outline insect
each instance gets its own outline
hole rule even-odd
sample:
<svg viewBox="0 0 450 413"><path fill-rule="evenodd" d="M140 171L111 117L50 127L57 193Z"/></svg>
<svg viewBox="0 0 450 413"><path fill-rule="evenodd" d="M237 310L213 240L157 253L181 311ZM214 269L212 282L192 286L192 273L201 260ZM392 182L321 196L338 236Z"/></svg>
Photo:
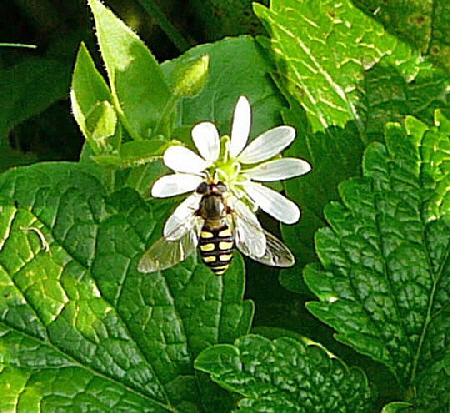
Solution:
<svg viewBox="0 0 450 413"><path fill-rule="evenodd" d="M257 261L270 266L288 267L294 265L295 260L289 249L277 238L263 229L254 214L247 205L229 192L224 183L211 178L206 179L199 184L195 192L179 205L167 221L164 228L164 236L146 251L139 263L138 270L142 272L153 272L166 269L185 259L194 252L197 246L203 262L217 275L222 275L228 268L232 260L235 246L244 254Z"/></svg>

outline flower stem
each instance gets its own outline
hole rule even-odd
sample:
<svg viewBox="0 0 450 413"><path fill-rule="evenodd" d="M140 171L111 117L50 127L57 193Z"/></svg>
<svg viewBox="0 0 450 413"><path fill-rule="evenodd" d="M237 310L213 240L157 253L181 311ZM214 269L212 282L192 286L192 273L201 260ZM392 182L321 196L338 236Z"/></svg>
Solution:
<svg viewBox="0 0 450 413"><path fill-rule="evenodd" d="M178 49L180 52L184 52L190 48L190 45L177 29L172 25L160 8L153 0L138 0L141 5L148 14L150 16L155 19L163 31Z"/></svg>
<svg viewBox="0 0 450 413"><path fill-rule="evenodd" d="M17 47L28 48L35 49L38 47L35 45L24 44L10 43L0 43L0 47Z"/></svg>
<svg viewBox="0 0 450 413"><path fill-rule="evenodd" d="M170 116L174 109L179 98L180 97L176 95L172 95L170 99L168 100L158 121L152 134L154 136L161 134L168 137L170 134Z"/></svg>

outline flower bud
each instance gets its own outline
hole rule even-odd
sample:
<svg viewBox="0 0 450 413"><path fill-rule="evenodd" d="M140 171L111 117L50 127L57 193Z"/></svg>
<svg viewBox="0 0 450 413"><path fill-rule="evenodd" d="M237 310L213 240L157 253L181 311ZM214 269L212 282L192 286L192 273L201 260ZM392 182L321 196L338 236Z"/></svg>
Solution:
<svg viewBox="0 0 450 413"><path fill-rule="evenodd" d="M174 94L180 96L188 96L192 97L198 94L204 86L207 80L210 56L206 54L197 59L191 61L176 69L175 70L174 75L175 81Z"/></svg>

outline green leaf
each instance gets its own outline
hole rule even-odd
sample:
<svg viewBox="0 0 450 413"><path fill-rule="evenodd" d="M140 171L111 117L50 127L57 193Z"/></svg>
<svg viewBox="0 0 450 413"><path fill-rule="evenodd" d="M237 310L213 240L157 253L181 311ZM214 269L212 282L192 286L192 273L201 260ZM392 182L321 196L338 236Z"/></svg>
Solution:
<svg viewBox="0 0 450 413"><path fill-rule="evenodd" d="M430 128L413 118L406 118L406 130L394 123L386 129L386 145L374 143L366 151L364 159L364 178L349 180L339 186L342 202L333 202L324 211L330 226L319 231L316 236L316 248L322 266L308 265L305 271L306 283L321 301L308 303L308 310L338 331L337 339L387 366L395 376L406 401L411 401L419 412L443 412L450 402L449 343L449 291L450 223L449 188L450 183L449 122L442 117L439 121L444 126Z"/></svg>
<svg viewBox="0 0 450 413"><path fill-rule="evenodd" d="M193 98L181 100L178 127L188 126L187 130L183 129L183 135L175 135L174 138L181 140L187 144L192 142L189 135L191 127L201 121L213 121L219 129L221 135L229 134L235 105L240 95L245 95L250 101L252 108L252 121L251 136L254 137L271 128L282 123L279 111L287 107L285 101L281 98L277 89L269 75L274 68L265 58L254 39L242 36L237 38L228 38L215 43L198 46L191 49L181 57L164 63L161 67L172 85L176 83L176 73L184 66L205 55L210 55L210 62L207 81L201 92Z"/></svg>
<svg viewBox="0 0 450 413"><path fill-rule="evenodd" d="M169 170L163 163L162 161L154 161L156 162L151 162L144 165L136 166L132 168L128 168L123 174L118 174L117 181L126 186L128 186L136 190L145 199L150 198L150 190L155 182L163 175L167 174Z"/></svg>
<svg viewBox="0 0 450 413"><path fill-rule="evenodd" d="M295 254L297 265L291 268L281 271L280 281L284 287L292 291L310 294L304 283L301 273L302 267L309 263L317 260L314 245L314 235L318 228L327 224L323 215L323 209L331 200L338 199L338 184L349 177L360 174L360 165L364 147L354 124L350 123L345 128L331 127L325 132L318 132L313 135L303 134L301 130L297 132L297 137L285 155L306 159L312 166L312 171L306 175L285 182L286 195L301 208L301 220L294 226L282 226L282 232L287 244ZM300 108L293 107L285 116L286 124L298 125L304 116Z"/></svg>
<svg viewBox="0 0 450 413"><path fill-rule="evenodd" d="M413 407L414 406L410 403L404 402L393 402L383 407L383 409L381 413L407 413L411 410L409 408Z"/></svg>
<svg viewBox="0 0 450 413"><path fill-rule="evenodd" d="M448 55L450 48L448 40L443 34L447 32L450 23L449 18L449 8L448 3L444 0L429 0L418 2L405 2L401 0L394 0L387 2L380 0L355 0L355 4L359 6L375 19L383 24L389 32L394 33L400 38L422 52L422 54L426 55L433 61L444 66L449 70L450 66L448 60Z"/></svg>
<svg viewBox="0 0 450 413"><path fill-rule="evenodd" d="M201 353L195 361L195 368L211 374L212 379L226 389L239 393L244 397L239 404L239 412L303 412L307 411L326 412L332 410L341 412L366 413L371 405L373 395L364 374L359 369L349 368L342 362L333 356L329 355L318 346L301 342L287 337L276 339L272 341L257 335L248 335L236 340L234 345L224 344L212 346Z"/></svg>
<svg viewBox="0 0 450 413"><path fill-rule="evenodd" d="M432 25L437 24L442 24L445 19L436 18L433 23L433 2L439 11L439 0L428 0L421 2L402 2L395 0L388 3L384 3L378 0L356 0L355 4L365 10L369 8L376 12L371 14L373 18L382 23L387 24L387 28L404 40L408 41L412 45L423 52L427 50L430 45L430 39L432 35Z"/></svg>
<svg viewBox="0 0 450 413"><path fill-rule="evenodd" d="M2 108L0 112L0 137L6 136L9 131L21 122L43 111L56 101L63 98L67 93L71 70L67 63L63 59L59 59L54 56L39 58L32 58L26 59L15 65L6 69L0 70L0 96L3 96L2 103Z"/></svg>
<svg viewBox="0 0 450 413"><path fill-rule="evenodd" d="M205 348L212 344L232 342L237 337L248 332L253 312L252 302L243 302L244 276L242 260L237 257L225 277L217 277L194 257L164 272L144 275L136 271L137 264L145 249L162 235L160 227L172 209L166 204L151 208L132 190L124 189L111 195L85 165L59 162L19 168L0 175L0 281L0 389L8 383L8 396L0 398L0 411L27 412L74 411L181 412L206 410L218 403L218 412L229 411L230 397L193 369L193 360Z"/></svg>
<svg viewBox="0 0 450 413"><path fill-rule="evenodd" d="M348 0L337 3L329 0L290 0L282 1L276 0L271 3L270 10L260 5L255 5L256 14L262 19L271 35L271 48L276 59L280 76L279 82L282 89L297 99L304 107L313 132L326 130L330 125L345 126L348 121L355 121L363 141L368 142L364 125L371 116L371 105L384 103L383 111L392 111L391 102L395 105L397 98L414 107L413 103L400 92L404 85L395 81L390 85L391 78L398 72L402 81L408 83L415 79L423 69L420 56L411 52L410 48L395 37L385 32L380 24L371 19L358 9ZM392 90L392 94L384 92L381 96L371 93L365 78L376 65L380 64L395 68L395 72L381 78L385 86ZM424 101L428 105L434 102Z"/></svg>
<svg viewBox="0 0 450 413"><path fill-rule="evenodd" d="M171 96L170 92L163 74L158 64L152 54L135 33L120 20L98 0L88 0L95 18L96 32L101 52L109 77L111 90L119 113L123 116L122 121L133 138L138 140L149 136L162 114L165 107Z"/></svg>
<svg viewBox="0 0 450 413"><path fill-rule="evenodd" d="M37 161L36 155L29 153L22 153L11 148L6 136L0 136L0 151L1 155L0 162L0 173L7 169L15 166L31 164Z"/></svg>
<svg viewBox="0 0 450 413"><path fill-rule="evenodd" d="M89 156L89 160L93 160L97 164L102 167L110 169L116 182L112 183L115 188L120 188L124 186L130 187L140 193L142 197L149 198L150 189L155 181L160 177L168 172L162 161L163 154L166 148L178 141L150 140L144 140L142 141L133 141L124 143L120 148L120 154L93 155Z"/></svg>
<svg viewBox="0 0 450 413"><path fill-rule="evenodd" d="M366 72L363 84L366 96L365 101L366 108L365 115L365 133L370 141L381 140L384 133L383 129L388 122L403 122L406 115L412 115L430 126L434 125L434 114L437 108L448 108L448 90L450 82L449 75L417 55L413 55L412 58L399 64L392 63L392 58L384 59L372 69Z"/></svg>
<svg viewBox="0 0 450 413"><path fill-rule="evenodd" d="M316 260L314 250L314 232L324 224L323 209L328 202L338 199L337 185L344 180L360 174L361 157L364 149L370 142L383 140L385 124L394 121L399 122L411 114L429 125L433 125L435 109L447 107L450 76L443 71L436 68L393 36L386 33L381 26L353 6L350 1L335 3L329 1L289 0L287 2L273 1L270 10L256 4L256 11L269 27L271 39L263 38L259 42L272 55L278 70L271 74L289 101L291 107L283 112L284 122L295 127L298 136L286 154L305 159L311 163L312 171L306 176L285 183L286 195L297 203L303 212L300 222L292 227L282 227L286 242L294 252L298 265L281 272L280 281L284 287L292 291L308 293L301 276L303 265Z"/></svg>
<svg viewBox="0 0 450 413"><path fill-rule="evenodd" d="M147 140L145 141L138 141L128 142L121 146L120 154L122 159L131 161L133 160L145 162L152 157L159 157L161 158L166 148L174 142L168 143L161 140Z"/></svg>

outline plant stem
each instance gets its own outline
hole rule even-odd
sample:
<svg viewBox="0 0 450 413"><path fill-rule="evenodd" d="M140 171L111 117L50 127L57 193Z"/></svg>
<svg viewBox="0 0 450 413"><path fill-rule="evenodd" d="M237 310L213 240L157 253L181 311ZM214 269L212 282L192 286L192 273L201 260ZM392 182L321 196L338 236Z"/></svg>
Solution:
<svg viewBox="0 0 450 413"><path fill-rule="evenodd" d="M26 48L35 49L38 47L35 45L20 44L12 43L0 43L0 47L19 47Z"/></svg>
<svg viewBox="0 0 450 413"><path fill-rule="evenodd" d="M157 136L159 132L160 133L168 137L170 130L161 130L162 125L166 124L166 123L170 122L170 116L179 98L180 97L176 95L172 95L170 99L168 100L152 134L153 136Z"/></svg>
<svg viewBox="0 0 450 413"><path fill-rule="evenodd" d="M152 0L138 0L138 1L147 13L155 19L160 27L177 48L180 52L184 52L190 48L190 45L177 29L173 26L163 13L158 5Z"/></svg>

